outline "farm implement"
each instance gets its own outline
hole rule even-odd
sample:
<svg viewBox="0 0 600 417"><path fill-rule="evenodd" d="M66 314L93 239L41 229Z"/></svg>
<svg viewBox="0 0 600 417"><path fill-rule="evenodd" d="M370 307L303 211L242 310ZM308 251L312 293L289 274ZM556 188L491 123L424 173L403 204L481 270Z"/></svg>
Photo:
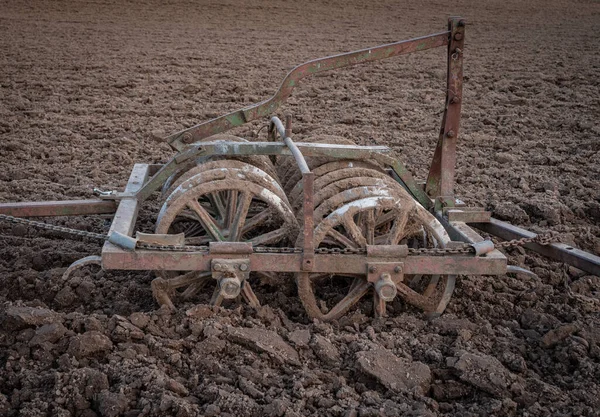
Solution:
<svg viewBox="0 0 600 417"><path fill-rule="evenodd" d="M309 317L325 321L338 319L365 297L371 297L375 316L385 316L387 303L399 299L433 317L442 313L450 301L458 275L497 275L528 271L507 265L507 259L496 247L518 244L600 276L600 258L492 218L489 212L465 206L454 194L455 165L462 97L465 20L450 17L447 30L427 36L310 61L292 69L272 98L173 134L164 140L177 152L165 165L135 164L124 191L97 191L97 200L11 203L0 204L0 220L59 231L105 241L100 256L91 256L73 263L64 274L66 278L77 268L96 263L106 270L155 270L151 291L159 304L173 309L180 300L194 301L202 294L209 294L212 306L240 298L255 308L261 304L252 287L254 283L287 275L296 282L298 294ZM316 73L440 47L447 47L447 75L446 98L439 137L426 181L418 183L387 146L359 146L346 138L324 135L294 142L290 115L281 120L274 113L303 78ZM31 217L115 214L107 235L74 230L26 219ZM155 233L134 233L140 207L158 191L163 204L156 218ZM253 141L227 134L229 130L257 119L269 120L266 141ZM509 241L496 245L480 236L475 228Z"/></svg>

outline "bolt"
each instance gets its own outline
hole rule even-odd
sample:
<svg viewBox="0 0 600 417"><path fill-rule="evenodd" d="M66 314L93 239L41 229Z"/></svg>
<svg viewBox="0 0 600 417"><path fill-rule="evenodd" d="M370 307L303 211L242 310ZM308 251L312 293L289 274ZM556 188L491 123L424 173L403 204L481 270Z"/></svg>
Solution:
<svg viewBox="0 0 600 417"><path fill-rule="evenodd" d="M188 132L183 135L181 140L182 140L183 143L188 144L192 142L193 140L193 135Z"/></svg>
<svg viewBox="0 0 600 417"><path fill-rule="evenodd" d="M455 137L455 132L453 130L449 130L446 134L446 135L448 138L452 138Z"/></svg>
<svg viewBox="0 0 600 417"><path fill-rule="evenodd" d="M463 34L459 32L456 32L454 36L454 40L459 41L461 41L463 38Z"/></svg>
<svg viewBox="0 0 600 417"><path fill-rule="evenodd" d="M397 289L389 274L383 273L380 278L375 284L375 290L380 298L384 301L388 302L392 301L395 297L397 293Z"/></svg>
<svg viewBox="0 0 600 417"><path fill-rule="evenodd" d="M375 273L377 270L378 269L374 266L370 266L369 268L369 272L371 273Z"/></svg>
<svg viewBox="0 0 600 417"><path fill-rule="evenodd" d="M223 298L228 299L232 299L237 297L240 293L241 289L241 285L240 281L236 278L224 278L219 280L219 284L220 294Z"/></svg>
<svg viewBox="0 0 600 417"><path fill-rule="evenodd" d="M248 269L248 265L246 264L240 264L239 267L240 271L246 271Z"/></svg>
<svg viewBox="0 0 600 417"><path fill-rule="evenodd" d="M394 272L396 273L400 273L402 270L403 269L399 266L397 266L394 268Z"/></svg>
<svg viewBox="0 0 600 417"><path fill-rule="evenodd" d="M457 96L455 96L451 98L450 102L451 104L455 104L459 102L460 102L460 98Z"/></svg>

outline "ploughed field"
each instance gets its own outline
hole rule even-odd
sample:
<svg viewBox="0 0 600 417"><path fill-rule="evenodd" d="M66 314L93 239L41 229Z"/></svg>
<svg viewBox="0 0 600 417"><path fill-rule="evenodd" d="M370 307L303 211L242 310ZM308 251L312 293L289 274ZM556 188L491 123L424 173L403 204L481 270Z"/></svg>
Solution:
<svg viewBox="0 0 600 417"><path fill-rule="evenodd" d="M468 205L485 207L499 218L536 231L557 230L563 242L600 254L600 37L600 3L593 1L430 2L425 4L372 1L293 2L252 0L241 2L70 2L2 2L0 21L0 202L91 198L91 188L122 189L135 162L160 163L174 155L160 137L270 97L291 67L313 58L443 31L448 15L466 16L465 79L457 171L457 193ZM600 392L600 279L517 248L508 250L509 263L531 269L539 276L459 277L455 294L443 317L428 322L417 310L394 301L388 318L373 320L368 300L333 324L309 322L297 297L293 277L284 276L255 290L263 307L257 310L242 305L221 309L181 302L173 313L157 308L150 289L153 272L111 272L89 267L62 283L61 274L72 261L100 252L96 242L68 239L59 234L0 222L0 414L9 416L308 415L357 416L445 415L598 415ZM390 145L418 179L426 176L443 111L446 50L438 49L325 74L303 81L279 113L292 112L296 140L324 134L339 135L360 144ZM92 217L50 219L54 223L105 234L110 219ZM142 212L137 228L151 231L160 202L154 198ZM264 119L233 131L248 139L264 138Z"/></svg>

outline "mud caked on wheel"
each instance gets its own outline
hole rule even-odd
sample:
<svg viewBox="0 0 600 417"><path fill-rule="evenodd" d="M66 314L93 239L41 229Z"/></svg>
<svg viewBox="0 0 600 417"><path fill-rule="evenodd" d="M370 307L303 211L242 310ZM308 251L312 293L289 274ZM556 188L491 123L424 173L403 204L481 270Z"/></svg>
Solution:
<svg viewBox="0 0 600 417"><path fill-rule="evenodd" d="M249 242L256 246L281 246L297 235L298 225L280 185L273 177L254 165L236 160L220 160L206 162L181 175L173 184L158 216L155 233L163 234L184 233L186 245L207 245L210 241ZM215 281L211 272L191 271L157 271L158 278L152 282L153 293L159 304L174 308L173 297L177 296L187 300L197 296L205 287L214 286L210 304L219 306L226 299L236 298L239 293L251 306L258 306L259 302L247 280L237 283L225 278ZM271 279L268 273L255 272Z"/></svg>
<svg viewBox="0 0 600 417"><path fill-rule="evenodd" d="M412 248L444 248L450 239L442 225L424 208L410 196L406 190L375 163L356 161L328 161L321 158L315 166L314 222L314 248L337 250L364 251L368 245L406 245ZM301 272L296 274L299 296L309 316L324 321L331 321L339 318L366 296L371 294L375 316L386 315L386 305L397 297L409 305L415 306L430 315L442 314L454 290L455 276L404 275L401 281L383 280L372 283L367 278L367 271L357 271L356 274L313 273ZM290 201L298 219L302 221L302 189L297 185L290 190ZM295 246L302 247L304 235L300 234Z"/></svg>

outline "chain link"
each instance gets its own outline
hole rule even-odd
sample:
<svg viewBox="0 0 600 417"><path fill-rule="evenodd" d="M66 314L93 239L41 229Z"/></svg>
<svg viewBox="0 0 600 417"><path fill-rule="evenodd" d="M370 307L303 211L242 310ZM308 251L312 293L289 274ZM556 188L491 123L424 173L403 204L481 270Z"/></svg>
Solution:
<svg viewBox="0 0 600 417"><path fill-rule="evenodd" d="M26 219L11 216L3 214L0 214L0 221L4 221L15 224L20 224L28 226L32 226L38 228L67 234L82 237L86 237L92 239L101 240L103 241L108 240L108 236L103 234L95 233L82 230L74 229Z"/></svg>
<svg viewBox="0 0 600 417"><path fill-rule="evenodd" d="M528 243L537 243L543 246L560 241L556 232L548 232L543 234L539 234L532 238L525 238L515 239L498 243L494 246L502 248L515 248L524 245Z"/></svg>
<svg viewBox="0 0 600 417"><path fill-rule="evenodd" d="M19 224L62 233L70 235L105 241L109 238L107 235L69 228L36 221L0 214L0 221L4 221L15 224ZM410 256L426 255L433 256L456 255L473 254L475 251L471 245L464 243L463 245L455 246L448 248L409 248L408 252ZM512 248L524 245L528 243L537 243L541 245L547 245L559 241L557 233L549 232L550 233L540 234L532 238L524 238L501 242L495 245L496 248ZM209 252L209 246L173 245L161 245L137 242L137 247L141 249L160 251ZM318 254L363 255L367 253L366 248L316 248L314 253ZM271 253L284 254L303 253L303 249L295 247L268 247L261 246L253 248L254 253Z"/></svg>

